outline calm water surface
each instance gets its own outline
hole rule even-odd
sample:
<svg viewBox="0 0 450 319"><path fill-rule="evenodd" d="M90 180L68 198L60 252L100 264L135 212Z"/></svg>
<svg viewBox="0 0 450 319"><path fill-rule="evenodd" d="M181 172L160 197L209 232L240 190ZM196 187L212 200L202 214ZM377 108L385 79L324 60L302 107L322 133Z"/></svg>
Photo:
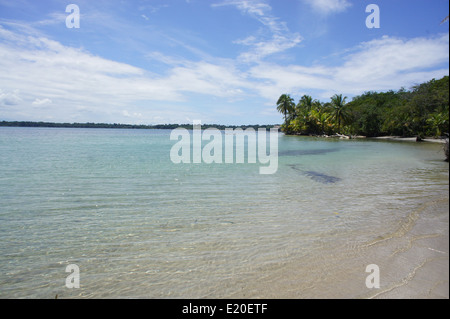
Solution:
<svg viewBox="0 0 450 319"><path fill-rule="evenodd" d="M393 230L401 220L428 198L448 189L448 164L443 162L442 146L430 144L359 140L345 141L279 136L279 169L275 175L259 175L260 164L175 165L170 160L170 150L175 142L170 140L170 131L134 130L27 128L0 128L0 298L54 298L57 293L59 297L116 298L225 298L244 288L249 281L263 280L270 265L281 265L302 256L318 254L332 246L348 249ZM65 288L66 268L71 263L80 267L80 289ZM322 267L311 263L300 267Z"/></svg>

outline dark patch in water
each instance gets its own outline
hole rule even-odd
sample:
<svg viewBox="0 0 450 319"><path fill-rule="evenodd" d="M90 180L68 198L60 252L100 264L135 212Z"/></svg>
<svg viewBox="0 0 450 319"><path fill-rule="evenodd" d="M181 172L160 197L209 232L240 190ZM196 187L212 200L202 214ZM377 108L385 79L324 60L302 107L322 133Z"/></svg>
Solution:
<svg viewBox="0 0 450 319"><path fill-rule="evenodd" d="M341 178L336 177L327 175L319 172L313 171L306 171L299 168L295 165L290 165L291 168L302 173L304 175L310 178L314 181L325 184L329 184L336 183L342 180L341 179Z"/></svg>
<svg viewBox="0 0 450 319"><path fill-rule="evenodd" d="M307 150L291 150L279 152L279 156L295 156L314 155L320 155L329 153L333 152L336 152L340 149L335 148L333 149L327 149Z"/></svg>
<svg viewBox="0 0 450 319"><path fill-rule="evenodd" d="M309 177L314 181L326 184L335 183L341 180L341 179L337 177L331 176L317 172L313 171L305 171L304 174L305 175Z"/></svg>

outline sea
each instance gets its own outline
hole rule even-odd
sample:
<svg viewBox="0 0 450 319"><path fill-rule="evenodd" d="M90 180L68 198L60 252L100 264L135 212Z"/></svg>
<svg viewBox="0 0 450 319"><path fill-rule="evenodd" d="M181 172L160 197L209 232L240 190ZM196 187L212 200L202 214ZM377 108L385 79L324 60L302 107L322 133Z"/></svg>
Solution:
<svg viewBox="0 0 450 319"><path fill-rule="evenodd" d="M278 169L275 174L259 174L260 163L174 163L169 156L176 141L170 140L171 130L154 130L0 127L0 298L235 298L284 296L288 285L291 293L310 298L360 296L367 289L363 280L368 274L361 267L361 284L320 290L316 282L324 283L345 276L345 267L337 265L347 256L397 231L414 212L430 199L449 196L449 167L440 144L361 139L347 140L278 135ZM285 273L293 269L299 272L296 278Z"/></svg>

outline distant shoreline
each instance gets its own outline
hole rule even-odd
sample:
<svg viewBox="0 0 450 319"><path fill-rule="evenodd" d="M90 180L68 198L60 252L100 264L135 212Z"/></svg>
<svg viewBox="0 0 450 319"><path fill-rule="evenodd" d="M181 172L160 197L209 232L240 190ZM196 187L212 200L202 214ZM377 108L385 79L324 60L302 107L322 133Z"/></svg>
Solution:
<svg viewBox="0 0 450 319"><path fill-rule="evenodd" d="M172 130L178 128L193 129L193 124L169 124L143 125L111 123L63 123L49 122L17 121L0 121L0 127L23 127L58 128L81 128L104 129L124 129L147 130ZM423 139L417 140L417 137L385 136L374 137L358 136L335 135L331 136L302 135L296 134L288 134L284 133L288 136L299 136L323 138L357 139L394 141L409 142L428 142L445 144L447 138L436 138L428 137ZM234 129L239 128L245 129L250 128L257 130L260 128L272 129L270 128L280 128L280 125L244 125L238 126L234 125L202 124L202 130L210 128L216 128L220 130L224 130L228 128Z"/></svg>
<svg viewBox="0 0 450 319"><path fill-rule="evenodd" d="M116 129L121 129L162 130L170 130L180 128L192 129L194 124L168 124L146 125L123 124L115 123L111 124L107 123L64 123L44 122L22 121L0 121L0 127L32 127L55 128L83 128ZM280 127L277 125L243 125L239 126L231 125L207 124L202 124L202 129L215 128L222 130L226 128L241 128L243 129L252 128L256 130L260 128L265 128L267 129Z"/></svg>

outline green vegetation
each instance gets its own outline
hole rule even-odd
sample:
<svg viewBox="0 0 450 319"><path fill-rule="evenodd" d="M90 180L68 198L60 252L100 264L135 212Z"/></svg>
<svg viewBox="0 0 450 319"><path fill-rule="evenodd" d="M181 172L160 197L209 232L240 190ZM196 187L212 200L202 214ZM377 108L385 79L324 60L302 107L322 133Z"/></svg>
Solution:
<svg viewBox="0 0 450 319"><path fill-rule="evenodd" d="M117 124L93 123L63 123L43 122L21 121L1 121L0 126L7 127L36 127L59 128L96 128L119 129L159 129L172 130L177 128L181 128L192 129L194 125L190 124L184 124L180 125L176 124L144 125ZM231 126L208 124L202 125L202 129L215 128L222 130L226 128L230 128L234 129L239 128L245 129L250 128L254 128L256 131L260 128L265 128L269 129L275 127L274 125L253 125Z"/></svg>
<svg viewBox="0 0 450 319"><path fill-rule="evenodd" d="M366 92L347 103L347 97L336 95L332 97L330 102L324 103L314 99L310 96L304 95L296 106L290 94L283 94L278 101L277 110L284 115L285 119L282 129L286 134L317 135L333 135L337 134L352 135L361 135L369 137L383 136L422 137L427 136L440 137L449 133L449 77L446 76L439 80L434 79L428 82L414 86L409 92L402 88L398 91L378 92Z"/></svg>
<svg viewBox="0 0 450 319"><path fill-rule="evenodd" d="M285 94L281 95L277 103L277 110L282 113L283 113L285 117L285 121L287 122L287 116L288 114L292 114L294 111L294 105L295 107L294 101L289 95Z"/></svg>

